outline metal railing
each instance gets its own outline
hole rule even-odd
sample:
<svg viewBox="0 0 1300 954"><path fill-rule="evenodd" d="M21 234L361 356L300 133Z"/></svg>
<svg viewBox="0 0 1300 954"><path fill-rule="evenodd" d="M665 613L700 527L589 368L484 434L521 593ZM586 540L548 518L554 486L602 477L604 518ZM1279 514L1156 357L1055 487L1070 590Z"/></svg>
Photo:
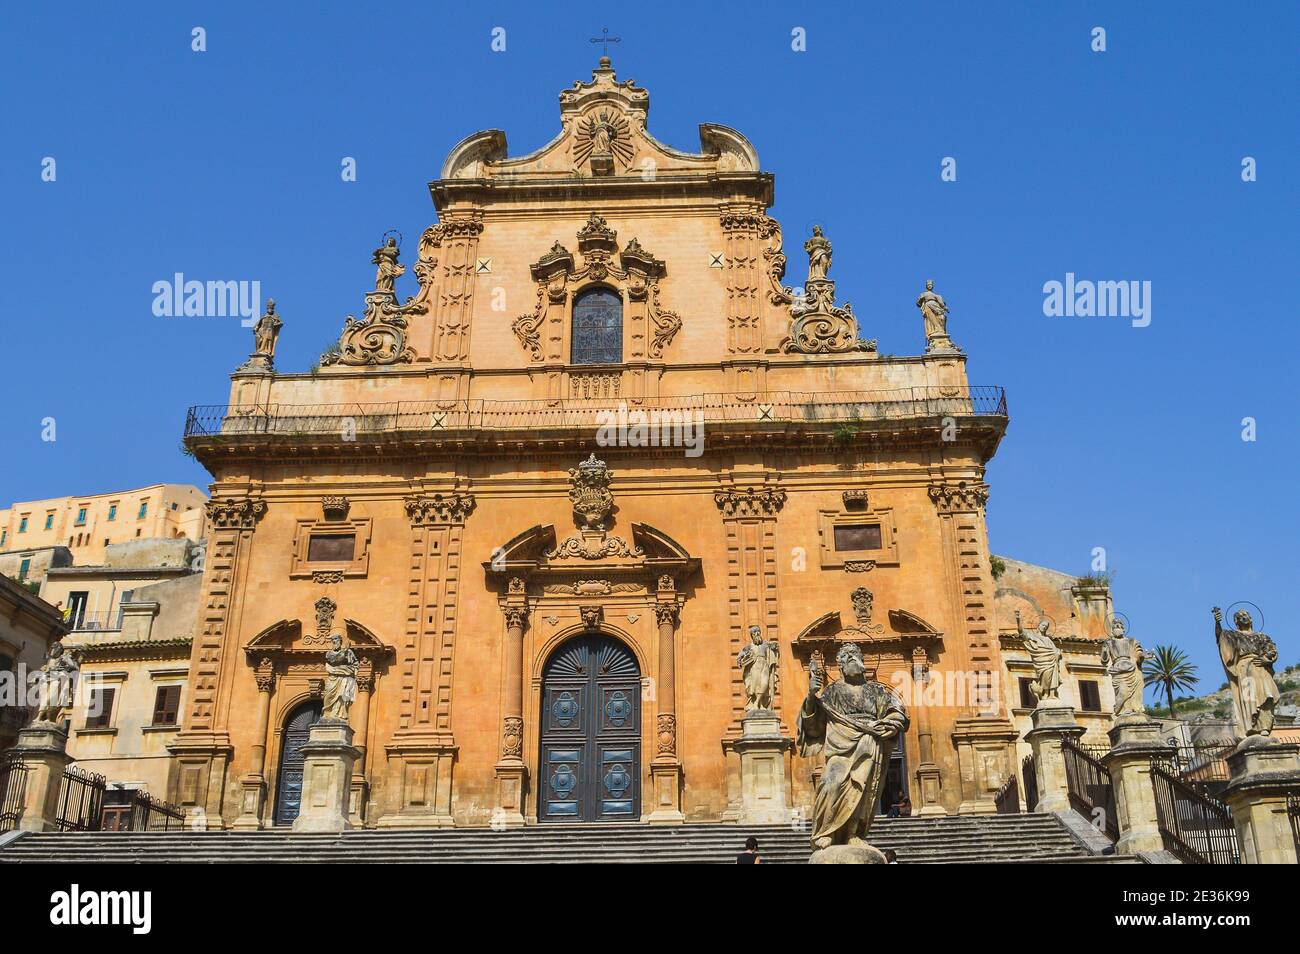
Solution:
<svg viewBox="0 0 1300 954"><path fill-rule="evenodd" d="M1219 789L1231 778L1226 759L1236 746L1235 740L1224 742L1169 746L1169 754L1161 759L1168 770L1185 781L1195 785L1203 790L1207 788Z"/></svg>
<svg viewBox="0 0 1300 954"><path fill-rule="evenodd" d="M1038 793L1036 773L1036 761L1034 755L1029 755L1022 760L1021 772L1023 781L1024 805L1026 812L1033 812L1037 808L1038 800Z"/></svg>
<svg viewBox="0 0 1300 954"><path fill-rule="evenodd" d="M0 832L14 830L21 818L24 810L26 777L29 769L21 757L11 754L0 760Z"/></svg>
<svg viewBox="0 0 1300 954"><path fill-rule="evenodd" d="M75 612L69 615L68 620L72 631L78 632L93 631L117 631L121 629L122 614L119 609L108 611L91 611Z"/></svg>
<svg viewBox="0 0 1300 954"><path fill-rule="evenodd" d="M102 806L107 781L103 775L84 771L72 764L64 769L59 798L55 827L61 831L99 831L101 826Z"/></svg>
<svg viewBox="0 0 1300 954"><path fill-rule="evenodd" d="M1186 863L1235 864L1240 862L1240 847L1230 811L1225 804L1201 792L1169 770L1169 765L1159 758L1151 761L1151 777L1156 803L1158 825L1165 848Z"/></svg>
<svg viewBox="0 0 1300 954"><path fill-rule="evenodd" d="M1119 839L1118 822L1110 774L1095 753L1108 751L1105 747L1095 746L1085 747L1068 738L1063 740L1062 749L1070 803L1073 808L1094 824L1100 811L1103 831L1113 843Z"/></svg>
<svg viewBox="0 0 1300 954"><path fill-rule="evenodd" d="M998 790L995 795L994 800L997 814L1020 814L1019 786L1014 770Z"/></svg>
<svg viewBox="0 0 1300 954"><path fill-rule="evenodd" d="M187 812L184 808L154 798L144 791L136 790L131 794L130 805L131 809L129 827L123 830L142 831L161 831L184 830Z"/></svg>
<svg viewBox="0 0 1300 954"><path fill-rule="evenodd" d="M770 391L742 400L734 394L721 393L636 399L612 398L501 401L481 399L446 401L413 401L301 405L271 404L193 406L186 415L185 437L272 435L350 435L474 431L596 429L632 412L646 412L652 423L673 417L706 424L755 423L763 425L854 424L948 417L1006 417L1007 408L1004 388L994 386L973 386L957 388L920 387L875 391L810 392Z"/></svg>

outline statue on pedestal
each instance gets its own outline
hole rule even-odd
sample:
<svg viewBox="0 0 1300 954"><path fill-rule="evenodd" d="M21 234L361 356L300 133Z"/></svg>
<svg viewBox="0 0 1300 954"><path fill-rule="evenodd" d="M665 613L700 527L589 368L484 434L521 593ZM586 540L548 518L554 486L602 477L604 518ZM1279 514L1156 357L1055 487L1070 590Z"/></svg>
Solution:
<svg viewBox="0 0 1300 954"><path fill-rule="evenodd" d="M394 294L395 279L401 277L405 272L405 266L398 262L400 251L395 237L389 237L384 245L375 250L372 261L377 267L375 291L390 295Z"/></svg>
<svg viewBox="0 0 1300 954"><path fill-rule="evenodd" d="M947 331L948 309L942 296L934 292L934 280L926 280L925 291L917 298L916 305L921 311L923 317L925 334L927 339L927 350L934 350L938 348L952 349L953 345Z"/></svg>
<svg viewBox="0 0 1300 954"><path fill-rule="evenodd" d="M274 299L268 299L266 305L266 311L254 326L255 348L255 355L265 356L269 361L273 359L279 332L282 325L282 321L276 312L276 305Z"/></svg>
<svg viewBox="0 0 1300 954"><path fill-rule="evenodd" d="M777 640L764 640L760 626L754 625L749 628L751 644L744 647L737 656L737 663L741 669L746 693L746 710L771 710L775 686L776 667L779 661L780 650Z"/></svg>
<svg viewBox="0 0 1300 954"><path fill-rule="evenodd" d="M1277 658L1277 649L1273 640L1264 633L1254 631L1251 614L1243 609L1234 614L1235 630L1223 629L1221 609L1214 606L1215 633L1233 699L1236 722L1245 736L1271 736L1274 724L1274 710L1281 696L1272 670Z"/></svg>
<svg viewBox="0 0 1300 954"><path fill-rule="evenodd" d="M1111 677L1115 700L1114 713L1116 717L1131 715L1146 716L1143 703L1144 681L1142 663L1150 656L1135 639L1127 636L1124 621L1116 617L1111 624L1111 636L1103 641L1101 651L1101 663L1106 666Z"/></svg>
<svg viewBox="0 0 1300 954"><path fill-rule="evenodd" d="M817 785L812 818L812 848L820 850L836 845L869 847L866 841L894 745L901 734L909 727L909 717L903 703L884 684L867 680L862 650L854 643L845 643L835 656L843 678L821 691L825 673L814 664L810 671L809 691L798 716L798 746L801 757L825 752L825 769Z"/></svg>
<svg viewBox="0 0 1300 954"><path fill-rule="evenodd" d="M828 279L828 274L832 259L833 249L831 244L825 236L821 226L814 225L812 237L806 241L804 247L809 256L809 269L808 282L824 281Z"/></svg>
<svg viewBox="0 0 1300 954"><path fill-rule="evenodd" d="M1031 659L1035 672L1035 679L1030 688L1040 705L1046 703L1060 705L1059 691L1065 674L1064 655L1048 635L1049 621L1045 619L1040 621L1037 630L1028 633L1022 626L1020 612L1016 611L1015 617L1018 633Z"/></svg>
<svg viewBox="0 0 1300 954"><path fill-rule="evenodd" d="M321 720L347 721L350 709L356 694L359 659L351 648L342 649L342 636L336 633L330 636L331 649L325 653L325 665L326 679L323 696L323 708Z"/></svg>
<svg viewBox="0 0 1300 954"><path fill-rule="evenodd" d="M47 659L38 672L40 703L31 724L42 723L56 725L61 724L64 710L72 706L75 687L79 671L79 663L74 653L67 651L60 641L56 641L49 646Z"/></svg>

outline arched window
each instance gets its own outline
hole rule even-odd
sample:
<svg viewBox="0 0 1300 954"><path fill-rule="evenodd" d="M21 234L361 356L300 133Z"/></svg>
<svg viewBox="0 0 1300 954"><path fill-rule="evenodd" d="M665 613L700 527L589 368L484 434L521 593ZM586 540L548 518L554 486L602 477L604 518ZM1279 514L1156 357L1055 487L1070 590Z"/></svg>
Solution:
<svg viewBox="0 0 1300 954"><path fill-rule="evenodd" d="M613 364L622 362L622 300L616 292L606 288L594 288L579 295L574 302L571 332L571 363L584 365L597 364Z"/></svg>

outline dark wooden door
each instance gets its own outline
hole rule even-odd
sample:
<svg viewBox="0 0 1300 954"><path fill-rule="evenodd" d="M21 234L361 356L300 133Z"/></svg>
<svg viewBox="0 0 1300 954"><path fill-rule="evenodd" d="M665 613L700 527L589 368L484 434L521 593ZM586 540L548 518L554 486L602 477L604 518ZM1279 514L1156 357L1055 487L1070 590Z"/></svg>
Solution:
<svg viewBox="0 0 1300 954"><path fill-rule="evenodd" d="M547 663L543 677L541 729L539 816L540 821L637 821L640 816L640 755L641 733L640 673L634 654L624 645L611 637L591 635L576 638L562 645Z"/></svg>
<svg viewBox="0 0 1300 954"><path fill-rule="evenodd" d="M321 701L310 701L296 708L287 718L282 736L279 770L277 774L277 795L274 821L276 825L290 825L300 812L304 764L303 746L308 742L310 728L320 719L322 708Z"/></svg>

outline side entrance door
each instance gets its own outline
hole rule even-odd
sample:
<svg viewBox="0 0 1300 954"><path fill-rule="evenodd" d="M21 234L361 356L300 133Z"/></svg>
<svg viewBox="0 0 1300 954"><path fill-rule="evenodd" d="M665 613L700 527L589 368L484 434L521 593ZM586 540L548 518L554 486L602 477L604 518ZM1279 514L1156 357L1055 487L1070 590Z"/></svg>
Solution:
<svg viewBox="0 0 1300 954"><path fill-rule="evenodd" d="M624 644L608 636L593 634L574 638L558 648L545 666L542 691L539 820L549 822L637 821L640 817L640 767L641 721L640 672L634 655Z"/></svg>
<svg viewBox="0 0 1300 954"><path fill-rule="evenodd" d="M277 774L277 794L274 821L275 825L290 825L297 817L300 811L305 757L301 749L309 740L309 729L320 719L322 708L321 701L313 700L298 707L287 717L282 737L279 770Z"/></svg>

